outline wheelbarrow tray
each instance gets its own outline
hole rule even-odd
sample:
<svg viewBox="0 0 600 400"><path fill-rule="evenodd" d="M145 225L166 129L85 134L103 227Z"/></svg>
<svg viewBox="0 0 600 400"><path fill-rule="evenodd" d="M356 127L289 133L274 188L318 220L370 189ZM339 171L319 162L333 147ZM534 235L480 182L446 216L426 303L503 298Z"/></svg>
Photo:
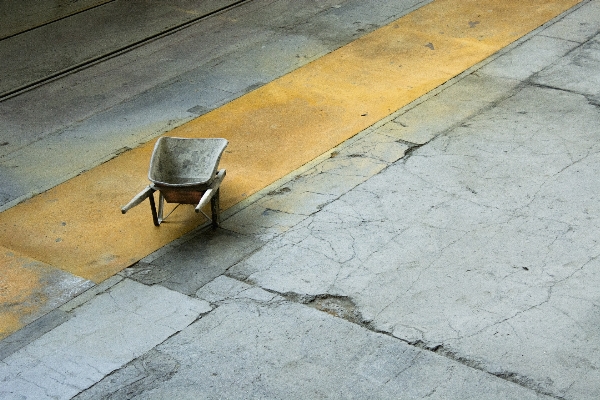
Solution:
<svg viewBox="0 0 600 400"><path fill-rule="evenodd" d="M149 180L159 187L185 188L194 187L207 187L215 177L221 156L228 143L227 139L215 138L202 139L167 137L161 137L156 143L152 154L148 176Z"/></svg>
<svg viewBox="0 0 600 400"><path fill-rule="evenodd" d="M148 178L152 183L136 196L125 206L121 209L123 214L147 198L149 199L154 223L158 227L163 220L163 203L196 204L195 211L200 212L210 219L201 209L210 201L212 212L212 222L215 227L219 225L219 187L225 176L225 169L217 170L221 156L228 143L228 140L217 138L197 139L170 137L161 137L156 143L151 158ZM159 206L157 212L153 195L154 191L159 191Z"/></svg>

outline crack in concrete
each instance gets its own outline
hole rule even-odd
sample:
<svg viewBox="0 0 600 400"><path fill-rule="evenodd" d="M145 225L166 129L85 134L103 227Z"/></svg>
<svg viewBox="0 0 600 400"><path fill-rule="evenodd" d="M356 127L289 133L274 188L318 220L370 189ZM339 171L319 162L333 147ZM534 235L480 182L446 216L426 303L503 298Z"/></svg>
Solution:
<svg viewBox="0 0 600 400"><path fill-rule="evenodd" d="M596 260L600 256L597 256L592 258L585 263L579 268L574 271L566 277L562 279L557 280L550 285L547 289L547 294L545 299L537 304L531 306L523 310L517 312L512 315L485 327L473 333L466 336L460 336L459 339L462 339L474 337L480 334L485 331L504 323L509 323L510 326L509 321L519 316L550 302L553 294L553 290L555 286L570 279L577 273L581 271L589 264ZM514 329L511 324L511 327L517 336L519 336Z"/></svg>
<svg viewBox="0 0 600 400"><path fill-rule="evenodd" d="M326 313L335 317L343 319L375 333L381 334L401 341L417 348L431 352L449 359L463 365L516 384L534 392L560 400L567 400L563 397L545 389L541 383L519 373L507 371L494 372L489 370L484 363L461 355L457 352L449 349L439 343L431 344L423 340L409 341L393 335L388 331L378 329L373 325L373 321L365 319L351 297L347 296L333 295L328 294L310 295L293 292L280 293L275 290L261 288L264 290L282 297L289 301L305 305Z"/></svg>
<svg viewBox="0 0 600 400"><path fill-rule="evenodd" d="M529 207L537 199L538 195L547 184L555 178L572 167L578 164L588 158L598 153L592 152L564 167L560 170L554 174L549 176L548 179L541 183L537 190L533 194L530 201L519 209L524 209Z"/></svg>

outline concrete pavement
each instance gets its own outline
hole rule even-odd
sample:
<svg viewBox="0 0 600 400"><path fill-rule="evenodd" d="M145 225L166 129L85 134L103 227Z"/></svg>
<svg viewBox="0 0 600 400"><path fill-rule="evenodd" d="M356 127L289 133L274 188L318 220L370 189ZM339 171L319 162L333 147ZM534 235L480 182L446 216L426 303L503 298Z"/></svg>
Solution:
<svg viewBox="0 0 600 400"><path fill-rule="evenodd" d="M0 343L0 393L7 398L263 398L540 398L591 399L600 397L599 304L600 167L598 75L600 64L600 2L587 0L578 9L544 27L383 120L241 204L218 231L196 230L51 312Z"/></svg>

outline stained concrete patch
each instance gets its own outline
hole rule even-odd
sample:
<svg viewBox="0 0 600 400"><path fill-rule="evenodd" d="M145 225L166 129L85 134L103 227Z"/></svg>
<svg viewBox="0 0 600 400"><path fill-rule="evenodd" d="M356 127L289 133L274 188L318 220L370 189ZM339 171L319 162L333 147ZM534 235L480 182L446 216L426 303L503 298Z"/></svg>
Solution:
<svg viewBox="0 0 600 400"><path fill-rule="evenodd" d="M150 263L141 262L127 269L125 274L136 281L146 284L158 284L184 294L191 295L204 285L220 275L243 258L262 246L264 242L251 236L244 235L220 229L215 231L209 230L202 231L186 242L168 251Z"/></svg>
<svg viewBox="0 0 600 400"><path fill-rule="evenodd" d="M226 301L210 314L157 347L155 351L143 357L136 365L154 360L163 365L161 376L170 376L158 385L154 383L155 373L129 367L114 374L92 390L95 396L83 396L79 398L120 398L110 396L134 387L131 398L158 399L168 398L189 399L196 398L200 392L203 398L292 398L465 399L541 399L545 397L519 386L466 367L440 356L415 348L390 337L367 331L360 327L311 308L277 299L267 303L238 298ZM153 382L146 388L132 383L132 376Z"/></svg>
<svg viewBox="0 0 600 400"><path fill-rule="evenodd" d="M169 380L178 370L180 365L174 358L155 350L151 350L141 357L134 360L115 373L110 375L89 389L73 397L74 400L95 399L108 399L112 400L121 399L131 399L143 394L145 392L159 387L164 382Z"/></svg>
<svg viewBox="0 0 600 400"><path fill-rule="evenodd" d="M225 229L243 234L250 234L266 241L286 231L291 227L302 221L307 216L299 214L290 214L268 208L258 203L254 203L243 209L243 211L237 213L223 222L221 226Z"/></svg>
<svg viewBox="0 0 600 400"><path fill-rule="evenodd" d="M344 148L339 154L351 157L357 157L357 156L370 158L388 164L396 162L404 156L409 148L409 145L405 142L386 135L387 131L383 128L379 128L352 144Z"/></svg>
<svg viewBox="0 0 600 400"><path fill-rule="evenodd" d="M306 171L298 175L281 187L268 193L265 197L249 207L247 211L240 212L224 225L234 230L246 233L255 233L267 238L272 238L276 232L283 232L302 221L307 216L315 213L340 196L381 171L391 163L403 157L408 148L406 144L401 143L388 136L372 132L349 146L345 146L341 151L334 150L330 154L330 159L325 159ZM247 220L252 216L256 216L258 221L271 215L277 223L261 222L252 223Z"/></svg>
<svg viewBox="0 0 600 400"><path fill-rule="evenodd" d="M0 338L4 338L69 300L93 285L91 281L78 277L33 259L23 256L8 249L0 247Z"/></svg>
<svg viewBox="0 0 600 400"><path fill-rule="evenodd" d="M190 298L158 286L148 287L129 280L125 280L74 311L74 317L3 360L0 364L0 397L7 398L68 399L94 384L106 375L145 353L213 308L206 302Z"/></svg>
<svg viewBox="0 0 600 400"><path fill-rule="evenodd" d="M278 191L273 191L264 199L260 200L257 204L267 209L283 212L289 214L306 216L313 214L338 197L379 172L386 167L387 163L363 156L368 149L355 150L355 154L337 155L333 158L322 162L296 178ZM400 146L396 153L404 154L405 147Z"/></svg>
<svg viewBox="0 0 600 400"><path fill-rule="evenodd" d="M496 102L509 96L518 87L518 82L510 79L485 76L479 76L477 72L465 77L456 83L445 88L439 93L427 99L418 105L403 112L392 121L382 127L378 132L398 139L417 144L422 144L426 143L441 133L451 128L484 109L491 106Z"/></svg>
<svg viewBox="0 0 600 400"><path fill-rule="evenodd" d="M328 2L328 6L322 12L292 28L294 33L301 34L320 41L326 46L337 47L338 43L349 41L368 33L387 23L399 18L409 12L413 7L426 5L430 1L409 0L394 2L376 0L368 3L357 1L344 1Z"/></svg>

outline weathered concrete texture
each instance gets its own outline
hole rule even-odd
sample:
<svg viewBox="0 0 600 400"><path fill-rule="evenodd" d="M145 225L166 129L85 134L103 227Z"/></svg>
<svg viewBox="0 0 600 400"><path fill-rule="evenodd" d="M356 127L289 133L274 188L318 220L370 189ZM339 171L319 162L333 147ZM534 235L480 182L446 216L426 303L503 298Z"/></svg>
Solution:
<svg viewBox="0 0 600 400"><path fill-rule="evenodd" d="M204 285L225 272L230 266L235 264L265 243L251 236L246 236L219 229L215 231L210 230L202 232L184 243L172 249L149 263L141 262L125 270L124 274L139 282L150 285L160 283L161 285L184 294L191 295ZM237 251L230 251L233 247Z"/></svg>
<svg viewBox="0 0 600 400"><path fill-rule="evenodd" d="M78 290L71 288L69 297L64 292L61 296L51 292L52 289L57 290L50 285L45 289L47 293L53 294L50 304L47 304L36 313L32 315L28 315L26 319L21 320L21 323L31 322L9 336L0 341L0 360L2 360L45 334L63 323L72 317L71 311L79 307L123 280L123 277L117 275L110 278L98 285L92 286L92 282L87 281L82 287L77 288ZM46 300L43 295L36 292L34 297L39 301ZM16 271L22 275L28 276L23 274L23 270ZM21 288L22 292L26 292L25 288ZM43 312L47 312L47 314L40 316ZM5 314L2 319L7 319ZM58 309L54 307L61 305ZM83 291L86 288L90 289Z"/></svg>
<svg viewBox="0 0 600 400"><path fill-rule="evenodd" d="M130 398L158 399L171 398L186 399L201 398L289 398L468 399L541 399L545 397L511 383L472 369L383 335L367 331L360 327L311 308L285 301L280 297L227 278L219 278L199 292L199 296L220 301L219 307L199 321L157 347L155 351L109 377L78 398L126 398L122 394L129 393ZM145 388L138 382L149 382Z"/></svg>
<svg viewBox="0 0 600 400"><path fill-rule="evenodd" d="M34 399L68 399L100 380L106 375L145 353L169 337L187 326L203 314L212 310L208 303L173 292L159 286L147 287L129 280L125 280L75 310L72 318L3 360L0 364L0 397L7 399L27 398Z"/></svg>
<svg viewBox="0 0 600 400"><path fill-rule="evenodd" d="M558 61L565 54L579 45L579 43L566 40L538 35L533 37L513 50L501 56L492 63L480 69L478 72L495 76L521 80L523 80L554 62Z"/></svg>
<svg viewBox="0 0 600 400"><path fill-rule="evenodd" d="M5 1L0 4L0 15L11 17L4 17L0 29L0 39L19 33L50 22L82 11L91 7L97 6L111 0L79 0L75 2L54 2L40 3L35 0L23 0L19 1Z"/></svg>
<svg viewBox="0 0 600 400"><path fill-rule="evenodd" d="M581 43L586 41L598 33L600 22L600 1L594 0L584 4L579 8L563 18L561 21L546 28L540 35L554 37Z"/></svg>
<svg viewBox="0 0 600 400"><path fill-rule="evenodd" d="M598 309L598 273L600 210L596 195L600 189L599 109L580 94L532 86L523 86L504 99L466 119L411 154L303 220L228 271L229 275L304 301L325 296L349 299L355 304L362 323L535 390L539 392L566 398L595 398L600 396ZM576 50L568 56L569 60L542 72L539 76L561 76L560 65L570 66L580 55ZM593 88L597 74L580 75L580 87ZM404 127L395 122L381 127L382 132L401 132ZM594 48L594 42L583 48Z"/></svg>
<svg viewBox="0 0 600 400"><path fill-rule="evenodd" d="M388 122L368 129L224 222L221 230L191 234L57 309L57 327L45 319L0 345L0 397L5 398L177 398L296 398L591 399L600 397L600 296L596 289L600 283L600 206L596 196L600 189L600 103L597 90L598 38L584 43L598 29L597 1L589 1L573 14L511 49L481 69L398 113ZM204 112L209 103L199 103L189 96L179 104L190 114ZM260 20L283 18L277 7L290 3L270 1ZM187 76L200 86L204 75L190 66ZM313 9L303 9L298 1L292 14L300 20ZM233 82L231 90L251 90L250 81ZM335 15L345 4L328 3L325 13ZM307 43L295 29L294 46ZM171 86L173 99L185 84ZM138 100L154 111L152 100ZM260 55L261 47L255 42L251 50ZM358 26L375 23L366 17ZM326 31L320 44L326 48Z"/></svg>
<svg viewBox="0 0 600 400"><path fill-rule="evenodd" d="M4 59L0 67L0 73L3 77L0 86L0 93L6 93L77 65L119 50L152 36L235 3L235 0L214 0L210 2L199 2L191 0L179 0L176 4L150 1L134 1L115 0L79 13L75 13L70 16L2 40L0 42L0 58Z"/></svg>
<svg viewBox="0 0 600 400"><path fill-rule="evenodd" d="M348 42L393 20L415 7L419 7L431 2L427 0L406 0L399 3L382 0L376 0L368 3L352 1L333 3L330 9L325 12L317 14L313 18L307 19L292 29L299 34L317 38L326 45L335 46L341 42Z"/></svg>
<svg viewBox="0 0 600 400"><path fill-rule="evenodd" d="M147 391L157 388L164 382L168 380L177 372L180 367L179 362L170 356L153 349L141 357L134 360L118 371L108 376L97 384L72 398L75 400L94 399L108 399L112 400L123 399L131 399ZM198 392L197 396L201 396Z"/></svg>
<svg viewBox="0 0 600 400"><path fill-rule="evenodd" d="M541 72L533 79L533 82L544 85L589 95L596 96L600 94L600 77L597 72L600 67L600 37L596 35L593 39L585 43L575 50L567 57L561 59L556 65Z"/></svg>
<svg viewBox="0 0 600 400"><path fill-rule="evenodd" d="M71 317L68 314L59 309L55 309L38 318L29 324L7 337L0 341L0 360L2 360L14 353L34 340L40 337L66 321Z"/></svg>
<svg viewBox="0 0 600 400"><path fill-rule="evenodd" d="M510 96L517 87L520 82L511 79L492 77L475 72L446 88L440 93L423 101L416 106L402 111L396 118L378 131L383 134L417 144L424 144L441 133L459 124L464 120L476 114L487 107L493 106L497 101Z"/></svg>

